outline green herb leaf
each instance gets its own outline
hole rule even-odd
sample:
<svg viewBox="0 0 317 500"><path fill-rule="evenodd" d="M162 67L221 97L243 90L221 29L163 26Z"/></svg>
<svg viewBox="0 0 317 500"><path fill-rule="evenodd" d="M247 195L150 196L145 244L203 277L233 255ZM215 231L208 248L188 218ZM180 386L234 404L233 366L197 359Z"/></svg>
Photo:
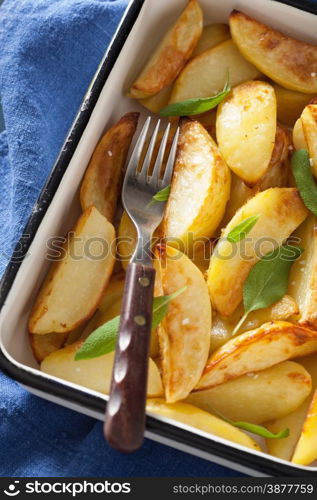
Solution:
<svg viewBox="0 0 317 500"><path fill-rule="evenodd" d="M232 335L236 334L250 312L259 309L268 307L283 297L287 291L289 271L293 262L302 254L303 250L299 246L283 245L268 253L254 265L244 283L243 292L243 301L245 313L234 329Z"/></svg>
<svg viewBox="0 0 317 500"><path fill-rule="evenodd" d="M292 171L301 197L306 207L317 217L317 188L312 174L308 151L304 149L300 149L293 154L291 161Z"/></svg>
<svg viewBox="0 0 317 500"><path fill-rule="evenodd" d="M231 89L229 81L229 74L228 76L225 85L222 91L215 95L211 97L201 98L194 98L186 100L179 102L173 103L167 106L160 110L160 115L165 116L188 116L200 114L208 111L214 108L230 93Z"/></svg>
<svg viewBox="0 0 317 500"><path fill-rule="evenodd" d="M247 218L240 223L236 226L229 232L227 236L227 240L232 243L236 243L242 241L251 230L253 228L260 216L261 215L254 215L256 216L251 216Z"/></svg>
<svg viewBox="0 0 317 500"><path fill-rule="evenodd" d="M290 432L288 428L283 430L278 433L273 433L266 428L264 426L246 422L242 421L238 421L236 422L226 419L230 424L238 428L240 428L257 435L265 438L274 439L279 439L288 437L290 434Z"/></svg>
<svg viewBox="0 0 317 500"><path fill-rule="evenodd" d="M120 316L117 316L99 327L91 333L84 343L76 353L75 356L75 360L92 359L106 354L113 351L115 348L120 321ZM170 295L155 297L153 302L152 317L152 328L155 329L159 324L167 313L168 311L168 304L186 290L186 286Z"/></svg>
<svg viewBox="0 0 317 500"><path fill-rule="evenodd" d="M150 206L158 202L163 202L167 201L170 194L171 186L169 185L164 188L156 193L152 198L152 200L149 204L149 206Z"/></svg>

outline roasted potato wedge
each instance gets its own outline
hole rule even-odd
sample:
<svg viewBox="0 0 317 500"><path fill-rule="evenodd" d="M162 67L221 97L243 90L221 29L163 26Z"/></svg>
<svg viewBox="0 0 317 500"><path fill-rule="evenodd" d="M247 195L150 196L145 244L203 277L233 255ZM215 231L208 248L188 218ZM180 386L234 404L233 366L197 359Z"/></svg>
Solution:
<svg viewBox="0 0 317 500"><path fill-rule="evenodd" d="M273 85L276 97L277 105L277 117L280 122L290 127L293 127L296 121L301 114L304 108L309 102L311 99L311 95L284 88L277 84Z"/></svg>
<svg viewBox="0 0 317 500"><path fill-rule="evenodd" d="M313 355L303 357L296 360L299 363L307 370L311 377L313 390L300 407L290 414L282 418L266 423L266 427L273 432L279 432L286 428L290 428L290 434L287 438L279 440L267 440L267 446L269 453L279 458L287 460L291 460L297 443L300 437L302 430L317 384L317 358L316 354L311 354ZM313 446L313 441L311 443Z"/></svg>
<svg viewBox="0 0 317 500"><path fill-rule="evenodd" d="M301 465L308 465L312 462L317 459L317 390L316 390L313 397L308 409L302 430L301 434L297 443L292 460L293 463Z"/></svg>
<svg viewBox="0 0 317 500"><path fill-rule="evenodd" d="M43 335L29 333L29 339L33 354L36 360L40 362L47 356L51 353L59 349L63 346L66 341L68 334L64 333L53 332Z"/></svg>
<svg viewBox="0 0 317 500"><path fill-rule="evenodd" d="M299 310L294 298L289 295L285 295L282 299L268 307L250 312L245 322L240 326L239 333L245 332L261 326L263 324L270 321L285 320L298 314ZM211 340L210 351L213 352L232 338L232 333L236 325L243 315L243 307L241 303L240 305L229 318L224 318L217 314L213 317L211 332Z"/></svg>
<svg viewBox="0 0 317 500"><path fill-rule="evenodd" d="M281 244L303 221L308 214L296 188L272 188L259 193L250 199L236 214L225 228L211 258L207 279L209 291L213 306L222 316L230 316L242 300L243 284L254 264L265 254ZM231 230L245 219L260 214L258 221L245 239L238 243L231 243L225 238Z"/></svg>
<svg viewBox="0 0 317 500"><path fill-rule="evenodd" d="M286 88L308 94L317 92L317 47L300 41L285 35L267 26L239 11L233 10L230 16L230 27L231 35L241 54L251 63L272 80Z"/></svg>
<svg viewBox="0 0 317 500"><path fill-rule="evenodd" d="M112 305L122 298L125 279L125 273L123 271L113 274L106 289L101 302L99 306L99 311L103 312L107 311Z"/></svg>
<svg viewBox="0 0 317 500"><path fill-rule="evenodd" d="M288 185L289 169L288 160L290 152L292 149L292 141L290 132L278 125L276 128L275 142L269 166L265 173L255 186L255 188L261 191L274 187L284 187Z"/></svg>
<svg viewBox="0 0 317 500"><path fill-rule="evenodd" d="M80 193L80 200L83 212L93 204L105 218L107 218L109 222L113 222L114 217L117 205L117 200L120 192L123 168L125 163L131 142L137 126L139 114L130 112L125 115L113 126L106 132L98 144L91 158L82 183Z"/></svg>
<svg viewBox="0 0 317 500"><path fill-rule="evenodd" d="M204 27L200 38L192 54L192 58L196 57L207 50L212 48L217 45L231 38L230 33L229 26L225 24L211 24Z"/></svg>
<svg viewBox="0 0 317 500"><path fill-rule="evenodd" d="M197 385L195 390L200 390L216 386L251 372L260 371L292 358L304 356L317 351L317 333L306 328L290 323L281 321L266 323L257 329L249 331L233 338L212 354L208 361L201 379Z"/></svg>
<svg viewBox="0 0 317 500"><path fill-rule="evenodd" d="M128 266L129 262L134 251L137 239L137 233L134 225L127 213L124 211L121 217L120 222L118 229L118 254L122 267L126 270Z"/></svg>
<svg viewBox="0 0 317 500"><path fill-rule="evenodd" d="M31 333L44 334L52 332L66 333L74 329L92 316L98 306L111 275L115 259L115 255L112 255L111 246L115 238L115 232L111 223L94 207L90 207L80 216L74 229L68 237L64 248L65 254L61 260L53 264L39 293L29 319L29 329Z"/></svg>
<svg viewBox="0 0 317 500"><path fill-rule="evenodd" d="M41 365L41 369L43 372L104 394L108 394L110 387L114 357L114 352L89 360L85 360L75 361L74 357L76 352L83 343L80 341L57 351L51 354L45 358ZM152 397L163 395L163 389L160 374L154 362L150 358L149 362L148 383L148 396Z"/></svg>
<svg viewBox="0 0 317 500"><path fill-rule="evenodd" d="M308 151L308 147L304 133L301 119L299 118L296 122L293 129L293 143L295 147L296 150L303 149L307 149Z"/></svg>
<svg viewBox="0 0 317 500"><path fill-rule="evenodd" d="M172 90L172 85L167 85L169 86L164 87L161 91L156 94L145 99L140 100L140 102L143 106L151 111L151 112L155 113L159 113L161 109L162 109L167 106L170 99L171 94Z"/></svg>
<svg viewBox="0 0 317 500"><path fill-rule="evenodd" d="M190 98L209 97L215 95L224 88L229 70L231 88L243 82L260 77L260 73L255 67L245 60L236 47L232 40L228 40L204 52L197 57L191 60L185 67L175 82L170 100L170 103L179 102Z"/></svg>
<svg viewBox="0 0 317 500"><path fill-rule="evenodd" d="M260 446L248 435L221 419L190 404L179 402L171 404L167 404L163 399L148 399L146 407L147 413L167 418L213 435L255 450L261 451Z"/></svg>
<svg viewBox="0 0 317 500"><path fill-rule="evenodd" d="M204 391L193 392L185 401L208 412L222 415L234 421L246 421L258 424L283 417L298 408L309 395L312 388L311 377L302 365L289 361L285 361L260 372L247 374L233 380Z"/></svg>
<svg viewBox="0 0 317 500"><path fill-rule="evenodd" d="M166 398L167 402L173 402L185 398L195 386L200 378L208 357L210 343L211 311L207 288L202 274L189 258L178 250L168 246L160 246L156 251L155 265L157 274L157 280L160 280L163 294L168 295L173 293L185 286L187 287L182 294L170 302L167 314L159 326L157 332L160 348L162 375Z"/></svg>
<svg viewBox="0 0 317 500"><path fill-rule="evenodd" d="M201 9L196 0L189 0L188 4L176 22L164 37L152 55L142 71L130 89L128 96L138 99L142 99L158 93L162 88L167 86L173 82L190 57L201 35L203 27L203 17Z"/></svg>
<svg viewBox="0 0 317 500"><path fill-rule="evenodd" d="M290 273L288 293L293 296L297 303L299 308L299 315L296 319L300 325L317 330L317 239L317 218L311 214L298 229L293 236L298 238L299 245L305 250L300 258L293 265Z"/></svg>
<svg viewBox="0 0 317 500"><path fill-rule="evenodd" d="M272 433L278 433L288 428L290 432L288 437L281 439L267 439L266 442L267 448L269 453L274 456L286 460L291 460L296 445L301 434L302 426L310 404L310 398L306 398L306 400L293 412L283 417L273 421L267 422L265 425Z"/></svg>
<svg viewBox="0 0 317 500"><path fill-rule="evenodd" d="M223 216L230 192L230 172L212 139L200 123L194 120L183 120L181 126L178 151L175 164L170 196L167 203L163 225L163 233L167 241L174 240L183 246L182 250L188 251L195 241L207 239L213 235Z"/></svg>
<svg viewBox="0 0 317 500"><path fill-rule="evenodd" d="M317 104L310 104L305 107L303 111L301 116L301 120L305 141L307 145L312 165L312 172L315 177L317 177Z"/></svg>
<svg viewBox="0 0 317 500"><path fill-rule="evenodd" d="M230 194L229 201L226 206L225 214L221 223L221 227L225 227L231 220L238 210L251 198L257 193L257 189L254 187L250 187L245 184L244 181L233 172L231 172L231 189Z"/></svg>
<svg viewBox="0 0 317 500"><path fill-rule="evenodd" d="M218 106L216 129L217 141L221 152L230 169L250 186L254 185L264 174L269 166L275 142L276 128L276 101L273 87L266 82L258 81L248 81L234 88L227 98Z"/></svg>

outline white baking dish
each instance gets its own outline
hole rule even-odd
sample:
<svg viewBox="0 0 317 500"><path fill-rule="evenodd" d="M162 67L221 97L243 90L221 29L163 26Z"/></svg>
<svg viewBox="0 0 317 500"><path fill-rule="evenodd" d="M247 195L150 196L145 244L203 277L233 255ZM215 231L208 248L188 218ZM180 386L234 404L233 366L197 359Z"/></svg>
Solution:
<svg viewBox="0 0 317 500"><path fill-rule="evenodd" d="M145 116L145 110L135 102L124 97L124 92L132 81L157 42L185 5L187 0L131 0L121 25L89 89L47 184L33 212L25 231L30 236L23 239L10 264L2 281L1 298L3 305L0 320L0 366L32 392L40 396L102 420L107 398L99 393L83 388L40 372L30 349L27 333L27 320L30 309L49 264L46 260L46 242L51 236L63 234L71 227L79 214L78 189L89 159L103 131L127 111L138 110ZM164 418L150 417L147 423L147 436L153 439L252 475L316 475L317 463L309 467L301 467L243 447ZM306 41L317 43L316 21L317 5L312 2L297 2L302 10L285 4L293 1L282 3L270 0L199 0L205 14L205 22L226 22L231 9L237 8L282 31Z"/></svg>

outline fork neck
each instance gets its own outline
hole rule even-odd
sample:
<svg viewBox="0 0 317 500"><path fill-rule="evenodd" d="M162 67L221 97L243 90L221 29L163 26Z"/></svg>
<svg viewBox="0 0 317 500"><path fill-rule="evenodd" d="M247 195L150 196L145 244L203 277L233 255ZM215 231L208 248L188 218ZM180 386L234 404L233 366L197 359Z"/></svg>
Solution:
<svg viewBox="0 0 317 500"><path fill-rule="evenodd" d="M133 263L142 264L146 266L152 267L151 243L153 231L146 228L138 228L138 237L135 250L132 256L131 261Z"/></svg>

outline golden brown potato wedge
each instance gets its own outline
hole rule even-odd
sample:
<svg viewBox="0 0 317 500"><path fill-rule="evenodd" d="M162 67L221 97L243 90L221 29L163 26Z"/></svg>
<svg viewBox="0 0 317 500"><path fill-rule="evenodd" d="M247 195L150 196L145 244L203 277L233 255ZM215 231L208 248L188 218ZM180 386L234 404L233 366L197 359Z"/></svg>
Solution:
<svg viewBox="0 0 317 500"><path fill-rule="evenodd" d="M238 48L245 58L257 67L258 69L275 82L289 89L305 93L317 93L317 47L300 41L285 35L265 25L241 12L234 10L230 16L230 29L232 37Z"/></svg>
<svg viewBox="0 0 317 500"><path fill-rule="evenodd" d="M29 338L32 351L36 360L40 362L47 356L51 353L63 347L68 335L67 333L61 333L54 332L43 335L29 333Z"/></svg>
<svg viewBox="0 0 317 500"><path fill-rule="evenodd" d="M207 363L203 375L196 388L198 390L216 386L230 380L251 372L260 371L286 360L307 355L317 351L317 333L308 329L288 322L280 321L266 323L257 329L249 331L233 338L212 354Z"/></svg>
<svg viewBox="0 0 317 500"><path fill-rule="evenodd" d="M311 377L312 381L312 391L300 407L290 414L282 418L266 423L266 427L273 432L279 432L284 429L289 428L290 432L289 436L285 439L275 440L268 439L266 444L269 452L270 453L275 456L287 460L291 460L297 443L300 437L305 419L315 390L317 386L317 357L316 353L311 355L295 359L295 361L301 364L307 370Z"/></svg>
<svg viewBox="0 0 317 500"><path fill-rule="evenodd" d="M230 316L242 300L243 284L254 264L264 255L282 243L306 217L307 211L296 188L272 188L259 193L250 199L236 214L225 228L211 258L208 273L208 287L213 306L222 316ZM231 230L248 217L260 215L259 219L246 238L238 243L231 243L225 238Z"/></svg>
<svg viewBox="0 0 317 500"><path fill-rule="evenodd" d="M271 420L281 418L298 408L309 395L312 386L311 377L302 365L289 361L285 361L260 372L249 373L233 380L207 390L194 392L187 397L185 401L211 413L222 415L234 421L245 421L258 424Z"/></svg>
<svg viewBox="0 0 317 500"><path fill-rule="evenodd" d="M274 146L276 131L276 101L273 87L265 81L248 81L236 87L218 107L216 126L217 141L221 152L230 169L249 185L254 185L264 174L269 166Z"/></svg>
<svg viewBox="0 0 317 500"><path fill-rule="evenodd" d="M215 95L223 89L227 79L229 70L231 88L243 82L260 77L260 73L255 67L245 60L236 47L232 40L228 40L204 52L197 57L191 60L185 67L175 82L170 100L170 103L179 102L190 98L209 97Z"/></svg>
<svg viewBox="0 0 317 500"><path fill-rule="evenodd" d="M310 104L305 107L301 116L301 120L303 132L308 149L311 160L312 166L312 172L315 177L317 177L317 104Z"/></svg>
<svg viewBox="0 0 317 500"><path fill-rule="evenodd" d="M304 133L301 119L299 118L296 122L293 129L293 142L296 150L303 149L308 149L308 147Z"/></svg>
<svg viewBox="0 0 317 500"><path fill-rule="evenodd" d="M194 406L193 405L181 402L171 404L167 404L163 399L148 399L146 407L147 413L155 415L179 422L193 428L198 429L206 433L223 438L227 440L255 450L261 451L260 447L250 436L221 419Z"/></svg>
<svg viewBox="0 0 317 500"><path fill-rule="evenodd" d="M310 398L306 398L306 400L293 412L279 419L265 423L265 425L271 432L278 433L288 428L290 432L288 437L281 439L267 439L266 442L267 448L269 453L274 456L286 460L291 460L294 450L300 436L302 428L310 403Z"/></svg>
<svg viewBox="0 0 317 500"><path fill-rule="evenodd" d="M203 20L201 8L196 0L189 0L188 4L176 22L164 37L152 55L142 71L130 89L129 96L138 99L142 99L158 93L162 88L167 86L173 82L190 57L201 35L203 27Z"/></svg>
<svg viewBox="0 0 317 500"><path fill-rule="evenodd" d="M261 191L274 187L284 187L288 185L289 170L288 161L289 156L292 146L291 135L289 131L277 125L276 130L275 141L273 150L268 169L256 185L255 188Z"/></svg>
<svg viewBox="0 0 317 500"><path fill-rule="evenodd" d="M299 308L299 314L296 318L299 324L315 330L317 329L317 221L316 217L311 214L298 229L294 234L294 238L298 238L298 243L304 250L303 254L293 265L290 273L288 293L293 296L297 303Z"/></svg>
<svg viewBox="0 0 317 500"><path fill-rule="evenodd" d="M230 33L229 26L225 24L211 24L204 27L200 38L193 52L191 57L193 58L199 55L205 51L212 48L217 45L231 38Z"/></svg>
<svg viewBox="0 0 317 500"><path fill-rule="evenodd" d="M113 304L122 298L125 279L125 272L121 271L112 275L112 276L108 284L99 307L99 311L103 312L107 311Z"/></svg>
<svg viewBox="0 0 317 500"><path fill-rule="evenodd" d="M98 306L111 275L115 259L111 247L115 237L115 232L113 226L107 220L95 207L90 207L80 216L74 229L68 237L64 247L65 253L63 258L53 264L39 293L29 319L29 329L31 333L44 334L52 332L64 333L73 330L92 316Z"/></svg>
<svg viewBox="0 0 317 500"><path fill-rule="evenodd" d="M183 292L169 304L168 312L164 319L158 327L157 332L160 348L163 383L167 402L174 402L187 396L199 380L208 357L210 343L211 311L207 288L202 274L186 255L169 246L161 246L156 251L155 265L157 274L157 280L160 280L162 290L164 295L172 294L183 287L187 287Z"/></svg>
<svg viewBox="0 0 317 500"><path fill-rule="evenodd" d="M107 218L109 222L113 222L114 217L117 205L117 200L120 192L123 169L131 142L137 126L139 114L131 112L125 115L113 126L106 132L98 144L91 158L82 183L80 193L80 200L83 212L93 204L105 218Z"/></svg>
<svg viewBox="0 0 317 500"><path fill-rule="evenodd" d="M251 311L246 320L241 326L238 333L242 333L259 327L263 324L270 321L285 320L298 314L299 310L294 298L289 295L285 295L282 299L268 307L254 311ZM212 322L210 351L213 352L232 338L232 335L234 328L243 315L244 311L241 303L231 316L227 318L222 317L218 314L215 314Z"/></svg>
<svg viewBox="0 0 317 500"><path fill-rule="evenodd" d="M308 411L304 423L301 434L297 443L292 460L293 463L301 465L309 465L317 459L317 390L316 390L309 406Z"/></svg>
<svg viewBox="0 0 317 500"><path fill-rule="evenodd" d="M120 222L118 229L118 256L120 260L122 266L125 271L128 266L129 262L134 251L137 239L137 234L136 229L128 214L124 211L121 217Z"/></svg>
<svg viewBox="0 0 317 500"><path fill-rule="evenodd" d="M148 109L152 112L155 113L159 113L161 109L162 109L167 106L170 99L171 94L172 90L172 85L167 85L169 86L164 87L161 91L156 94L145 99L141 99L140 102L144 107Z"/></svg>
<svg viewBox="0 0 317 500"><path fill-rule="evenodd" d="M245 184L244 181L233 172L231 172L231 189L230 194L229 201L226 206L225 214L221 223L221 227L225 227L230 221L239 209L251 198L257 193L256 187L250 187Z"/></svg>
<svg viewBox="0 0 317 500"><path fill-rule="evenodd" d="M273 85L276 97L277 105L277 117L280 122L288 126L293 127L296 121L301 114L304 108L309 102L311 99L311 95L284 88L277 84Z"/></svg>
<svg viewBox="0 0 317 500"><path fill-rule="evenodd" d="M194 242L198 240L206 240L213 235L223 216L230 191L230 171L221 156L214 142L200 123L194 120L183 120L181 126L178 150L174 171L170 195L167 203L163 225L163 233L167 241L174 241L182 245L181 249L187 251L191 249Z"/></svg>
<svg viewBox="0 0 317 500"><path fill-rule="evenodd" d="M114 357L114 352L89 360L85 360L75 361L74 357L76 352L82 344L82 342L77 342L73 344L57 351L45 358L41 365L41 369L43 372L104 394L108 394L110 387ZM154 362L150 358L149 362L148 383L148 397L162 396L163 390L160 374Z"/></svg>

